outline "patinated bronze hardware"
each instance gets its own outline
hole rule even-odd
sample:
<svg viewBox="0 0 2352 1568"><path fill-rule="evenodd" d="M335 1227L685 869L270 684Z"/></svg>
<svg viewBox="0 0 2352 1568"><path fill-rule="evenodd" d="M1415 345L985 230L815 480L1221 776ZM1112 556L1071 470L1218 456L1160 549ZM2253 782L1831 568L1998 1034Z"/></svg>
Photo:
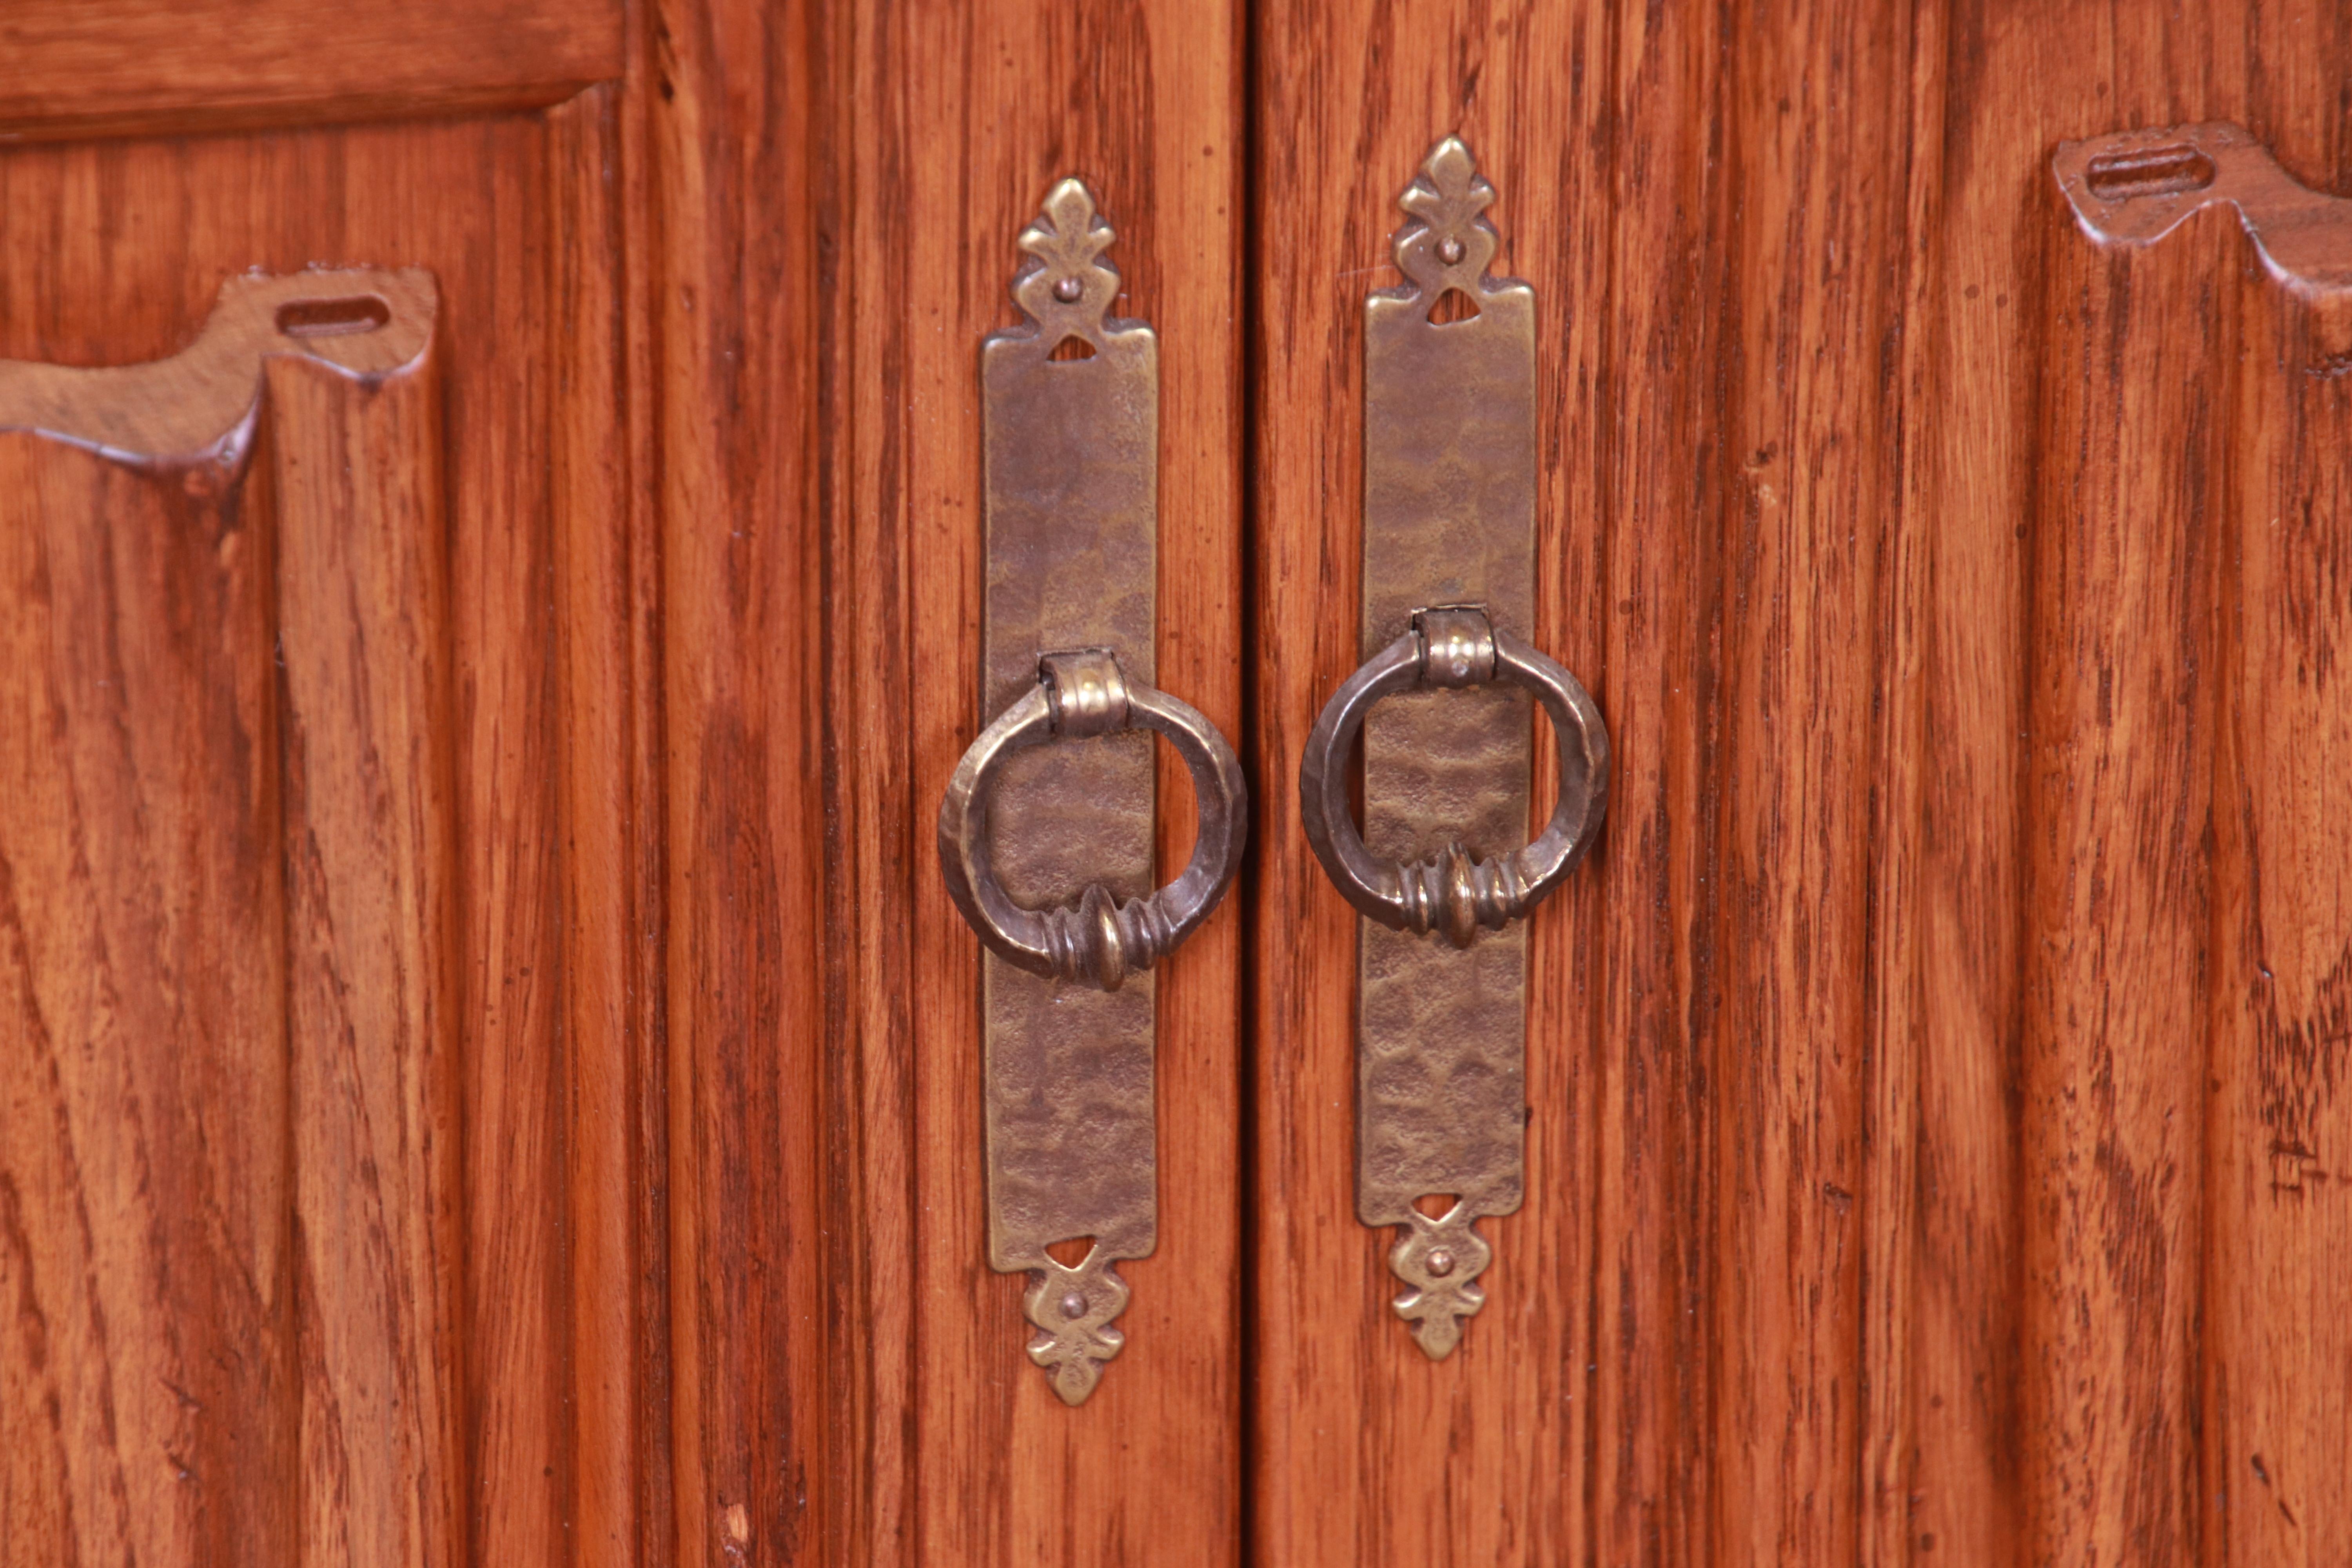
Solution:
<svg viewBox="0 0 2352 1568"><path fill-rule="evenodd" d="M1115 656L1100 649L1042 658L1037 687L998 717L968 750L949 786L940 821L940 847L950 894L992 953L1031 973L1112 992L1180 944L1223 897L1236 873L1246 839L1247 792L1238 759L1212 723L1191 706L1150 687L1129 687ZM1189 767L1200 809L1194 848L1185 870L1175 881L1147 897L1121 901L1100 880L1089 883L1076 906L1037 911L1015 904L991 868L989 797L1008 757L1053 740L1114 734L1138 728L1156 731L1171 739Z"/></svg>
<svg viewBox="0 0 2352 1568"><path fill-rule="evenodd" d="M1555 661L1491 626L1481 606L1451 606L1417 612L1412 627L1360 668L1328 701L1307 742L1301 776L1302 817L1310 843L1333 882L1362 914L1394 931L1440 934L1456 948L1468 948L1481 927L1498 930L1533 908L1567 876L1589 851L1605 813L1608 740L1599 711L1580 682ZM1457 838L1426 861L1382 865L1370 854L1349 812L1346 765L1368 711L1382 698L1419 688L1465 689L1501 679L1534 692L1550 718L1559 756L1560 796L1542 834L1520 849L1475 861Z"/></svg>
<svg viewBox="0 0 2352 1568"><path fill-rule="evenodd" d="M1012 285L1027 321L982 344L986 583L982 701L994 717L962 759L942 801L938 839L948 890L983 942L984 1088L990 1266L1029 1276L1023 1309L1034 1331L1028 1352L1067 1404L1086 1400L1124 1339L1113 1324L1130 1296L1112 1265L1156 1247L1155 965L1206 918L1232 884L1246 841L1247 792L1237 757L1213 723L1187 704L1155 689L1158 395L1156 340L1146 323L1107 317L1119 281L1101 254L1114 237L1083 184L1062 180L1018 243L1030 258ZM1188 764L1199 809L1195 845L1186 869L1166 889L1151 889L1154 787L1148 735L1165 734ZM1057 1261L1049 1247L1090 1239L1075 1267Z"/></svg>
<svg viewBox="0 0 2352 1568"><path fill-rule="evenodd" d="M1410 1289L1394 1305L1429 1356L1448 1355L1485 1297L1477 1280L1494 1253L1474 1221L1517 1211L1524 1197L1526 1036L1524 915L1564 879L1592 846L1605 810L1610 742L1598 708L1572 675L1523 640L1533 622L1537 458L1534 294L1527 283L1488 275L1500 239L1483 215L1495 195L1459 139L1434 147L1400 203L1412 218L1391 242L1406 283L1366 300L1362 667L1333 695L1308 740L1300 776L1302 816L1311 845L1340 891L1360 912L1358 1035L1358 1215L1366 1226L1400 1227L1390 1267ZM1530 693L1548 710L1559 760L1559 799L1543 832L1527 843L1531 767ZM1362 732L1364 828L1349 813L1347 768L1357 733Z"/></svg>

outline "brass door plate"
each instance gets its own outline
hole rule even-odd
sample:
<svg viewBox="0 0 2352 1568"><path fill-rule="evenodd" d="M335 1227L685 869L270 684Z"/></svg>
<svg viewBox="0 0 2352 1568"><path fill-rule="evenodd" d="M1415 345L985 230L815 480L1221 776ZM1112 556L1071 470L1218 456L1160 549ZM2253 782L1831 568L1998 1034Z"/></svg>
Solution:
<svg viewBox="0 0 2352 1568"><path fill-rule="evenodd" d="M1367 660L1412 629L1416 612L1434 605L1481 605L1494 628L1533 636L1537 461L1534 292L1526 282L1487 276L1499 239L1483 213L1495 197L1463 142L1450 137L1433 149L1400 204L1414 220L1392 237L1395 261L1408 281L1366 300L1361 650ZM1517 1211L1525 1194L1525 926L1515 921L1462 948L1365 920L1360 921L1358 1055L1358 1215L1365 1226L1402 1227L1389 1262L1410 1289L1395 1305L1431 1357L1448 1355L1485 1299L1478 1279L1493 1252L1473 1222ZM1528 837L1532 731L1529 697L1515 687L1405 691L1384 701L1363 721L1364 842L1381 861L1411 864L1445 856L1456 844L1486 857L1507 851ZM1435 1217L1416 1206L1423 1198L1452 1199ZM1466 300L1475 316L1444 320Z"/></svg>
<svg viewBox="0 0 2352 1568"><path fill-rule="evenodd" d="M1156 626L1157 342L1147 323L1108 318L1119 276L1100 256L1114 236L1082 183L1062 180L1018 241L1028 257L1011 290L1030 322L990 336L982 348L986 574L982 652L985 714L997 715L1039 687L1041 656L1066 650L1108 649L1131 685L1152 683ZM1130 1293L1112 1265L1149 1256L1156 1247L1155 990L1150 973L1105 992L1025 972L992 951L983 955L984 1089L990 1266L1030 1277L1024 1310L1035 1330L1028 1352L1071 1405L1087 1398L1124 1338L1113 1326ZM995 874L1016 902L1032 909L1058 908L1098 883L1121 900L1151 893L1155 785L1150 736L1129 730L1026 751L1006 760L987 825ZM1048 1256L1048 1245L1091 1237L1091 1250L1073 1268ZM1087 357L1051 357L1073 340Z"/></svg>

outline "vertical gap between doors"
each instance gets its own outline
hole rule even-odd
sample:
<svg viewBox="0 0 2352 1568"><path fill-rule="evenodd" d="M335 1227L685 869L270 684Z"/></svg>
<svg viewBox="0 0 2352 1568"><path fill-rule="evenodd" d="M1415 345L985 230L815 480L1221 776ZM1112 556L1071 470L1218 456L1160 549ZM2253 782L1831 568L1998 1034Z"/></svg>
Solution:
<svg viewBox="0 0 2352 1568"><path fill-rule="evenodd" d="M1239 714L1242 754L1249 760L1249 773L1265 789L1264 752L1255 686L1263 649L1258 633L1259 574L1257 568L1259 496L1257 453L1261 429L1257 351L1261 337L1260 241L1259 121L1260 63L1257 0L1234 0L1234 22L1239 37L1239 112L1235 206L1241 225L1239 376L1240 436L1239 630L1242 683ZM1260 1178L1257 1085L1260 887L1267 847L1261 837L1244 864L1241 882L1235 1067L1238 1108L1237 1340L1242 1371L1237 1389L1240 1478L1235 1561L1246 1568L1257 1563L1259 1447L1255 1373L1259 1340L1257 1318Z"/></svg>

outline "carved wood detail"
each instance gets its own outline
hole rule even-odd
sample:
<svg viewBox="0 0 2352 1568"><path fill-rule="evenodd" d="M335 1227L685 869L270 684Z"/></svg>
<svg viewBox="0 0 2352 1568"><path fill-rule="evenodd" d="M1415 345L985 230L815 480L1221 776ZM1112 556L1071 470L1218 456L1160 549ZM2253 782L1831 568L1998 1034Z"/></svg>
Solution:
<svg viewBox="0 0 2352 1568"><path fill-rule="evenodd" d="M0 362L0 593L15 650L0 678L0 748L13 772L0 810L11 1048L0 1055L0 1189L21 1297L0 1339L0 1385L14 1408L47 1410L53 1441L14 1448L41 1505L13 1523L6 1561L275 1562L436 1566L461 1560L466 1538L460 1334L463 1259L449 604L434 280L422 270L350 269L230 279L197 342L172 359L114 370Z"/></svg>

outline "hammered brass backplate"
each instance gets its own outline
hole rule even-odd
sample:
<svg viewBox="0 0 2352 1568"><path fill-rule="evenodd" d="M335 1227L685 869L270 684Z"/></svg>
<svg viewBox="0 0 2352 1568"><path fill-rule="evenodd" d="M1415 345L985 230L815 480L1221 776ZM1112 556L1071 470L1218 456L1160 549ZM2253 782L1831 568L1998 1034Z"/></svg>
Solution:
<svg viewBox="0 0 2352 1568"><path fill-rule="evenodd" d="M1368 658L1411 629L1417 609L1455 604L1481 605L1494 627L1532 637L1536 523L1535 296L1528 283L1487 275L1499 238L1483 214L1495 196L1462 141L1447 138L1432 152L1400 202L1412 219L1392 239L1404 286L1374 293L1366 301L1361 652ZM1526 927L1515 921L1465 948L1360 921L1358 1068L1358 1214L1366 1226L1401 1227L1390 1265L1410 1289L1395 1305L1431 1357L1449 1354L1485 1299L1478 1279L1493 1253L1473 1222L1515 1212L1523 1201ZM1505 852L1528 837L1532 711L1524 690L1495 685L1409 691L1385 700L1363 722L1365 844L1382 861L1420 862L1463 845L1475 856ZM1423 1198L1450 1200L1433 1218L1415 1205Z"/></svg>
<svg viewBox="0 0 2352 1568"><path fill-rule="evenodd" d="M1038 686L1041 653L1110 649L1129 681L1152 681L1155 630L1158 344L1148 324L1108 317L1119 276L1101 257L1114 235L1082 183L1062 180L1017 243L1029 258L1012 287L1028 323L991 335L982 349L986 575L983 631L984 710L993 716ZM1111 1325L1129 1296L1113 1265L1155 1248L1154 977L1145 973L1108 992L1025 972L993 952L984 955L985 1118L990 1265L1031 1277L1024 1305L1034 1331L1030 1353L1070 1404L1086 1398L1123 1338ZM1155 785L1150 736L1128 731L1026 751L1006 763L987 824L997 877L1020 904L1041 909L1062 905L1097 883L1123 900L1150 893ZM1074 1268L1048 1256L1049 1244L1092 1237L1092 1247Z"/></svg>

